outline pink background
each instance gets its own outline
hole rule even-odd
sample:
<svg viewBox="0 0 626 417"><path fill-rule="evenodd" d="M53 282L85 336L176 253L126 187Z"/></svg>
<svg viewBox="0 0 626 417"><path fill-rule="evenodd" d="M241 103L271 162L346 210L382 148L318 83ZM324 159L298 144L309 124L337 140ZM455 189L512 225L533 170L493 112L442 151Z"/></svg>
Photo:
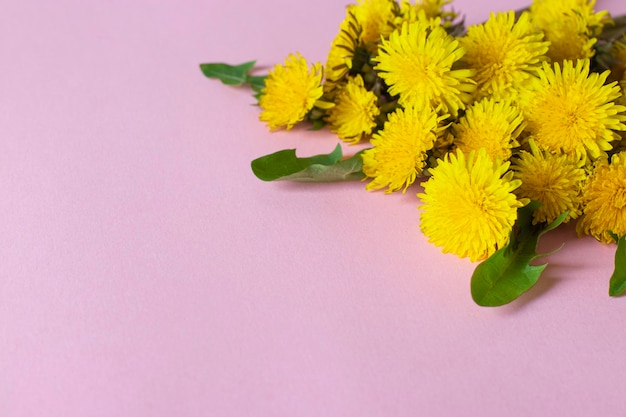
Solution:
<svg viewBox="0 0 626 417"><path fill-rule="evenodd" d="M589 239L577 239L571 226L545 237L542 247L547 251L567 240L564 250L548 258L550 264L540 282L522 300L498 309L479 308L470 300L469 281L474 265L430 246L418 230L417 185L404 194L365 193L363 182L317 185L260 182L248 167L253 158L284 148L297 148L301 156L330 151L338 141L331 133L300 130L270 134L261 123L249 92L205 79L198 69L199 62L221 61L238 63L255 58L265 69L296 50L311 60L323 60L344 12L343 0L242 2L238 1L15 1L4 2L0 24L0 416L527 416L532 415L613 416L626 414L623 398L626 379L626 299L609 299L607 292L614 250ZM505 2L456 0L457 9L466 11L470 24L486 19L490 10L503 10ZM598 0L598 6L616 14L626 12L625 2ZM526 4L518 0L505 3L515 9Z"/></svg>

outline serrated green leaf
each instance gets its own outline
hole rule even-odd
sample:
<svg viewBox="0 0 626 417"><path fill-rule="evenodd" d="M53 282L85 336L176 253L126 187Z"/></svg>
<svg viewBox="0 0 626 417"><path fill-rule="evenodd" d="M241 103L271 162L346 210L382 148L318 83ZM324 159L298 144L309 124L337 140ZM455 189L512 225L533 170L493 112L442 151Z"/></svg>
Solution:
<svg viewBox="0 0 626 417"><path fill-rule="evenodd" d="M351 157L340 161L334 164L330 165L313 164L301 171L288 176L280 178L280 180L285 180L305 182L332 182L343 181L360 180L364 178L362 167L362 158L359 152Z"/></svg>
<svg viewBox="0 0 626 417"><path fill-rule="evenodd" d="M472 297L477 304L483 306L500 306L511 302L536 284L541 273L547 265L531 266L529 263L532 258L526 258L522 255L518 256L511 256L506 254L506 247L495 252L489 259L479 264L473 273L471 284Z"/></svg>
<svg viewBox="0 0 626 417"><path fill-rule="evenodd" d="M500 306L511 302L535 285L547 264L535 266L529 264L539 256L536 251L539 238L548 231L552 230L562 223L569 213L564 213L553 222L543 226L532 225L532 213L539 207L539 203L534 201L518 210L518 218L510 238L509 243L477 266L471 278L471 291L472 297L477 304L483 306Z"/></svg>
<svg viewBox="0 0 626 417"><path fill-rule="evenodd" d="M239 65L231 65L223 63L208 63L200 64L200 69L207 78L219 79L223 84L236 86L241 85L247 82L249 77L248 74L254 66L256 61L250 61Z"/></svg>
<svg viewBox="0 0 626 417"><path fill-rule="evenodd" d="M300 172L312 165L324 165L326 166L334 164L340 160L342 156L341 146L338 144L336 148L329 154L322 154L305 158L296 157L295 149L286 149L258 158L252 161L251 166L254 173L259 179L266 181L274 181Z"/></svg>
<svg viewBox="0 0 626 417"><path fill-rule="evenodd" d="M362 179L364 175L362 171L362 160L360 152L349 158L341 160L342 154L341 147L339 143L332 153L305 158L296 157L295 149L288 149L264 156L252 161L251 166L254 173L259 179L266 181L285 180L307 182L330 182Z"/></svg>
<svg viewBox="0 0 626 417"><path fill-rule="evenodd" d="M615 255L615 267L614 272L610 279L609 292L609 296L618 296L622 294L626 291L626 234L617 240L617 247Z"/></svg>

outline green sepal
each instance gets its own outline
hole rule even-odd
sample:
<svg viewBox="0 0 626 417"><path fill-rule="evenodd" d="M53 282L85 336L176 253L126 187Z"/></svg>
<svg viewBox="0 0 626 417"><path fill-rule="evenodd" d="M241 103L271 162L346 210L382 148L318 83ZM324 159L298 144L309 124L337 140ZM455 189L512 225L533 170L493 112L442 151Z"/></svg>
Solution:
<svg viewBox="0 0 626 417"><path fill-rule="evenodd" d="M200 68L204 75L209 78L218 79L223 83L227 85L238 86L247 83L252 84L258 84L257 77L249 76L248 74L255 65L256 61L251 61L238 65L231 65L223 63L206 63L200 64Z"/></svg>
<svg viewBox="0 0 626 417"><path fill-rule="evenodd" d="M614 234L610 233L617 242L617 247L615 255L615 268L613 274L610 279L609 292L609 296L618 296L623 294L626 289L626 235L619 238Z"/></svg>
<svg viewBox="0 0 626 417"><path fill-rule="evenodd" d="M539 202L533 201L518 210L518 218L509 239L509 243L477 266L471 278L471 292L473 300L480 306L499 306L509 303L534 286L547 264L539 265L529 265L532 261L541 256L536 253L539 238L545 233L557 227L564 221L568 214L567 212L562 214L550 224L532 225L533 212L540 206Z"/></svg>
<svg viewBox="0 0 626 417"><path fill-rule="evenodd" d="M305 158L296 157L295 149L286 149L255 159L251 164L253 173L261 180L268 181L285 180L307 182L328 182L352 180L361 180L364 176L362 169L362 159L360 153L343 160L341 147L339 144L330 154L323 154Z"/></svg>
<svg viewBox="0 0 626 417"><path fill-rule="evenodd" d="M322 119L314 119L316 120L312 120L312 124L309 130L313 131L317 131L322 129L326 126L326 122Z"/></svg>

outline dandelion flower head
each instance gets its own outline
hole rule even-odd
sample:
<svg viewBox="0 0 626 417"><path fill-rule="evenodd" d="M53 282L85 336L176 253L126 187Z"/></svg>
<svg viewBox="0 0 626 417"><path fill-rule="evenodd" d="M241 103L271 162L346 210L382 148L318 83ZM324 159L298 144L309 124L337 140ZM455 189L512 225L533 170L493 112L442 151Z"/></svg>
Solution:
<svg viewBox="0 0 626 417"><path fill-rule="evenodd" d="M353 12L348 8L346 11L346 18L341 22L339 32L333 41L330 48L325 68L324 94L329 94L345 83L353 61L357 47L360 45L360 37L362 29Z"/></svg>
<svg viewBox="0 0 626 417"><path fill-rule="evenodd" d="M625 71L619 84L621 90L621 94L617 101L616 102L622 106L626 106L626 71ZM624 132L620 132L623 138Z"/></svg>
<svg viewBox="0 0 626 417"><path fill-rule="evenodd" d="M373 180L366 186L367 190L375 190L387 187L386 194L402 189L404 193L407 187L413 183L418 175L424 170L428 151L432 148L438 133L443 129L440 125L440 118L435 111L429 107L421 108L410 106L404 110L400 108L390 114L382 130L374 134L371 140L373 147L365 150L362 156L364 173Z"/></svg>
<svg viewBox="0 0 626 417"><path fill-rule="evenodd" d="M303 120L323 93L322 83L323 71L321 64L317 63L309 67L307 61L299 54L291 54L286 59L284 65L278 64L270 71L265 81L265 86L262 90L259 102L261 109L260 120L266 123L272 131L284 126L288 131L297 123Z"/></svg>
<svg viewBox="0 0 626 417"><path fill-rule="evenodd" d="M453 2L450 0L416 0L414 3L409 0L402 0L399 6L399 12L394 21L395 27L401 27L404 22L411 23L420 19L420 15L422 12L427 19L440 19L443 26L447 27L451 25L453 20L458 16L456 12L450 10L446 10L443 8Z"/></svg>
<svg viewBox="0 0 626 417"><path fill-rule="evenodd" d="M329 123L331 131L337 134L342 140L353 144L359 142L363 137L371 134L373 130L377 125L376 118L380 114L380 110L377 104L377 98L374 93L365 89L362 77L359 74L354 77L351 77L345 86L340 90L335 99L335 106L328 110L328 116L326 120Z"/></svg>
<svg viewBox="0 0 626 417"><path fill-rule="evenodd" d="M595 160L612 148L611 142L619 137L615 132L626 129L624 124L626 108L613 102L620 96L620 89L616 82L604 84L609 72L589 74L589 60L579 60L575 63L564 60L562 68L557 62L552 67L545 62L538 78L534 79L529 90L525 90L520 94L522 108L527 125L526 129L534 138L539 148L551 153L572 155L576 158Z"/></svg>
<svg viewBox="0 0 626 417"><path fill-rule="evenodd" d="M461 46L467 51L462 60L471 68L476 70L475 78L477 85L476 98L490 96L498 99L507 98L512 99L517 95L517 91L524 86L529 78L535 76L541 67L541 62L546 60L546 53L548 49L548 42L543 41L543 33L536 30L532 24L528 13L523 13L516 22L514 12L492 14L486 23L470 26L466 35L460 39Z"/></svg>
<svg viewBox="0 0 626 417"><path fill-rule="evenodd" d="M600 34L604 25L609 19L608 11L594 12L595 0L534 0L530 8L533 19L538 28L545 32L546 38L551 43L547 54L554 62L590 58L595 54L594 46L598 40L594 37Z"/></svg>
<svg viewBox="0 0 626 417"><path fill-rule="evenodd" d="M357 4L349 6L350 10L353 12L362 28L361 40L364 44L379 42L380 38L388 36L393 30L394 11L397 6L394 0L358 0Z"/></svg>
<svg viewBox="0 0 626 417"><path fill-rule="evenodd" d="M533 213L533 223L545 222L550 223L563 213L569 212L565 222L578 217L581 213L582 209L583 188L587 177L582 161L574 159L567 155L555 155L541 151L536 145L532 139L529 140L530 151L522 151L511 167L515 173L514 178L521 180L522 184L515 192L519 197L533 200L543 203Z"/></svg>
<svg viewBox="0 0 626 417"><path fill-rule="evenodd" d="M467 157L458 149L456 154L449 154L431 171L432 176L424 185L424 193L418 194L422 201L420 221L421 229L430 242L441 247L444 253L453 253L460 257L468 257L473 261L485 259L507 243L513 226L517 218L517 209L523 205L512 192L520 185L520 180L514 180L512 171L507 172L509 162L493 161L484 150L470 152Z"/></svg>
<svg viewBox="0 0 626 417"><path fill-rule="evenodd" d="M621 152L612 156L610 163L605 159L600 160L592 173L585 191L584 199L585 211L577 226L577 230L580 235L585 234L590 235L604 243L614 242L608 231L620 236L626 235L626 152Z"/></svg>
<svg viewBox="0 0 626 417"><path fill-rule="evenodd" d="M456 146L466 154L483 147L492 159L508 160L512 154L512 148L519 146L517 139L524 126L523 119L517 107L509 101L495 101L492 97L475 102L468 107L464 116L450 127Z"/></svg>
<svg viewBox="0 0 626 417"><path fill-rule="evenodd" d="M393 32L380 46L375 69L380 71L380 77L389 85L389 93L394 96L399 95L399 103L403 105L413 105L417 107L441 107L442 112L454 115L468 103L475 88L475 84L471 77L475 74L473 69L452 69L466 52L456 39L448 34L441 25L433 25L427 20L421 19L415 22L403 24L401 28Z"/></svg>

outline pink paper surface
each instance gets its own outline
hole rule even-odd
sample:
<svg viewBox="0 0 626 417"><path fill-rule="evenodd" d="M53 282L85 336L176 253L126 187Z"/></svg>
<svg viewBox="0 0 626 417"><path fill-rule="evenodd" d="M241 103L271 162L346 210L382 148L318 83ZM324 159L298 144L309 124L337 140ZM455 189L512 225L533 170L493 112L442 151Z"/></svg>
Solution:
<svg viewBox="0 0 626 417"><path fill-rule="evenodd" d="M546 252L567 241L562 251L547 258L550 264L538 285L520 300L499 309L478 308L470 298L469 283L474 264L440 252L419 232L418 185L397 196L364 192L364 183L317 184L262 183L252 175L249 164L255 157L285 148L297 148L300 156L331 151L339 140L330 133L299 129L271 134L258 120L259 112L248 90L227 87L203 77L197 64L214 61L238 63L253 59L266 69L296 50L311 60L323 60L346 6L338 0L241 2L229 1L13 1L5 2L0 19L0 393L0 417L55 416L616 416L626 414L622 399L626 375L626 300L607 297L614 250L589 238L577 240L571 225L546 236L541 246ZM523 7L526 2L456 0L455 4L471 24L487 19L489 11ZM598 7L625 14L624 2L598 0ZM357 148L343 146L348 155Z"/></svg>

